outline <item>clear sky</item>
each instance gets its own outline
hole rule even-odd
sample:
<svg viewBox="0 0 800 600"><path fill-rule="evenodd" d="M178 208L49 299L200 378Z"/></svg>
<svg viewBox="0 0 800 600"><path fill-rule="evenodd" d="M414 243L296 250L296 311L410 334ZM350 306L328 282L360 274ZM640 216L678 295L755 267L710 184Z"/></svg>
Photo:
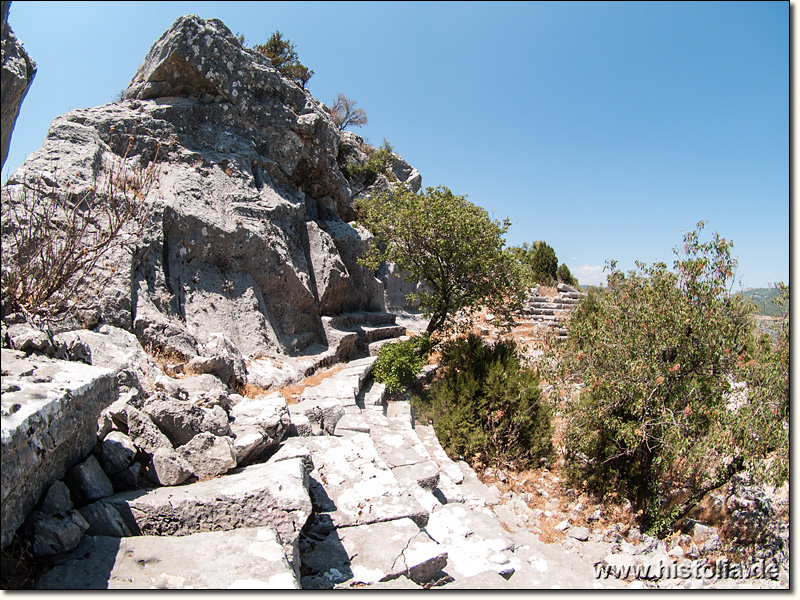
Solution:
<svg viewBox="0 0 800 600"><path fill-rule="evenodd" d="M53 118L70 110L106 104L125 88L153 43L184 13L219 19L254 46L278 29L296 46L301 62L316 72L307 87L315 97L330 104L340 91L367 110L369 125L355 131L377 146L385 139L422 174L424 186L444 185L490 211L496 219L510 218L509 245L545 239L583 284L599 284L605 262L615 258L623 269L634 268L634 260L673 262L672 250L700 219L707 222L706 230L733 240L739 278L745 289L789 280L790 226L789 132L790 6L788 2L184 2L16 2L11 5L9 24L39 67L15 128L2 181L42 142Z"/></svg>

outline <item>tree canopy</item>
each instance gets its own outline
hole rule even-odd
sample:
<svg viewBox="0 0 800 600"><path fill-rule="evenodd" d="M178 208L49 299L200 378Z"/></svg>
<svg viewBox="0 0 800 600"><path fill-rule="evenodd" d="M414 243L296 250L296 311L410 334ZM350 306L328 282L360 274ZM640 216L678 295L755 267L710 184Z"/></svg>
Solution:
<svg viewBox="0 0 800 600"><path fill-rule="evenodd" d="M454 316L460 311L467 316L477 308L486 307L499 315L510 316L513 309L521 305L524 292L517 263L504 248L504 235L510 224L507 219L501 222L492 220L486 211L444 187L429 188L417 194L404 186L393 191L371 198L363 198L358 201L359 214L363 224L377 237L362 263L374 269L383 261L394 262L414 280L423 282L428 290L420 294L420 306L431 318L428 328L429 334L454 326Z"/></svg>
<svg viewBox="0 0 800 600"><path fill-rule="evenodd" d="M273 66L284 76L294 81L304 88L308 81L313 76L314 71L307 68L299 62L299 58L294 46L289 40L285 39L280 31L275 31L270 37L265 44L256 45L254 49L271 60Z"/></svg>
<svg viewBox="0 0 800 600"><path fill-rule="evenodd" d="M561 263L561 264L558 268L557 274L559 282L561 282L571 286L578 286L578 281L571 272L565 263Z"/></svg>
<svg viewBox="0 0 800 600"><path fill-rule="evenodd" d="M521 264L526 274L527 284L531 285L539 283L547 285L555 283L558 277L558 262L555 250L544 241L537 241L532 244L524 243L520 246L512 247L511 251L515 257Z"/></svg>

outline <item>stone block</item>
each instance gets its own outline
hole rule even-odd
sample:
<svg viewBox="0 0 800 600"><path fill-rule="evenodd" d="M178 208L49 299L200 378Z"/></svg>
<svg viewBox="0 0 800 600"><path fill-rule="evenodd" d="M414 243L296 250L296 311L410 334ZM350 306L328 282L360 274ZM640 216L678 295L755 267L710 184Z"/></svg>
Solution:
<svg viewBox="0 0 800 600"><path fill-rule="evenodd" d="M25 355L17 351L2 348L3 382L2 405L2 467L0 477L2 481L2 546L5 547L43 493L71 467L86 456L96 443L97 420L102 410L116 400L118 392L117 381L113 371L83 364Z"/></svg>
<svg viewBox="0 0 800 600"><path fill-rule="evenodd" d="M44 574L37 584L38 589L247 589L298 589L299 584L273 526L252 528L198 533L181 537L146 536L122 538L88 536L63 564Z"/></svg>

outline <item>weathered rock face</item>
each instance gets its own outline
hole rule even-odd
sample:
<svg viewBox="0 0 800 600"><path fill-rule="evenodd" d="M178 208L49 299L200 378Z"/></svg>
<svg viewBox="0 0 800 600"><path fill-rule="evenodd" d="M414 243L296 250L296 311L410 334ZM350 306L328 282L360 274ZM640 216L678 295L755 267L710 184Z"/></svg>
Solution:
<svg viewBox="0 0 800 600"><path fill-rule="evenodd" d="M2 29L0 43L2 50L2 72L0 80L0 91L2 142L2 166L5 162L10 144L11 137L22 102L32 83L36 72L36 65L16 38L8 22L8 15L11 5L11 1L3 1L0 5L0 11L2 15Z"/></svg>
<svg viewBox="0 0 800 600"><path fill-rule="evenodd" d="M154 45L119 103L69 113L55 120L42 147L12 176L8 189L11 199L23 192L21 182L35 176L77 195L107 180L114 171L136 176L143 168L156 168L157 182L148 195L146 230L135 243L107 260L114 274L104 291L97 320L135 332L142 344L187 358L208 357L207 349L223 333L245 359L298 351L327 341L320 316L384 309L384 284L356 263L368 244L369 234L354 223L353 195L362 192L362 185L351 186L339 167L340 135L327 110L306 91L281 76L261 54L245 48L221 21L182 16ZM419 173L398 157L397 178L418 185Z"/></svg>

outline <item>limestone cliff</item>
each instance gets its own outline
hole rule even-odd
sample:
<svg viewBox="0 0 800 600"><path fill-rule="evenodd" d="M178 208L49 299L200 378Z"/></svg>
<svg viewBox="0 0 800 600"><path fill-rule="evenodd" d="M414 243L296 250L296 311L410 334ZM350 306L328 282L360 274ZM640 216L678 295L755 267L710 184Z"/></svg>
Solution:
<svg viewBox="0 0 800 600"><path fill-rule="evenodd" d="M355 223L354 196L364 191L364 182L349 181L341 171L359 138L338 132L327 109L306 91L280 75L267 58L243 46L222 22L184 15L154 45L118 103L70 112L54 120L43 146L13 174L6 189L11 198L22 193L23 183L34 177L77 195L105 180L121 161L131 170L154 168L157 182L147 197L148 224L136 243L108 259L106 267L115 269L109 284L104 287L99 309L89 320L135 331L143 345L177 352L188 358L201 354L214 333L224 333L246 358L301 352L312 345L329 345L321 316L386 309L385 283L356 263L369 241L369 234ZM392 177L419 188L419 173L398 157ZM372 188L386 187L387 178L379 176Z"/></svg>
<svg viewBox="0 0 800 600"><path fill-rule="evenodd" d="M2 109L2 166L6 162L11 137L22 102L32 83L36 72L36 65L16 38L8 22L8 16L11 5L10 1L3 1L0 6L0 11L2 15L2 27L0 43L2 47L2 68L0 84L0 94Z"/></svg>

